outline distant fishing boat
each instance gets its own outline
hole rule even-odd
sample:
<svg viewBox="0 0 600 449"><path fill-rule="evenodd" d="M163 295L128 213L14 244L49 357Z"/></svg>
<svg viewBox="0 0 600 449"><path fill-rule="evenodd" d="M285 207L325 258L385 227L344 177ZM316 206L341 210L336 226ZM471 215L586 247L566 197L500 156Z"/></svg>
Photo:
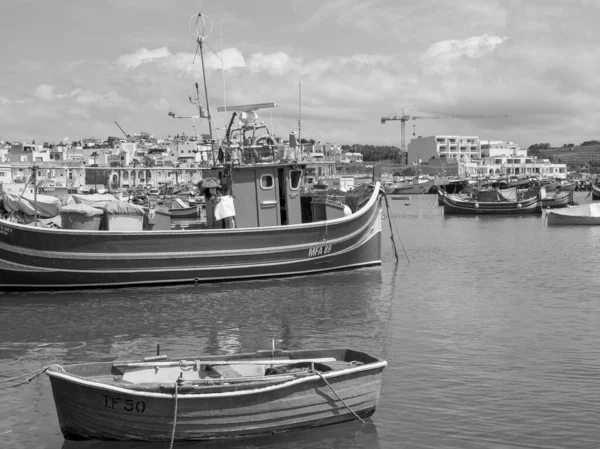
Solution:
<svg viewBox="0 0 600 449"><path fill-rule="evenodd" d="M170 213L172 218L200 218L202 206L200 204L192 206L185 204L186 203L177 197L172 203L169 213Z"/></svg>
<svg viewBox="0 0 600 449"><path fill-rule="evenodd" d="M510 214L514 215L527 214L531 214L539 212L540 196L535 196L527 199L519 200L509 199L498 190L493 189L480 191L472 198L461 198L456 196L444 195L442 197L443 205L445 214L471 214L475 215L482 214Z"/></svg>
<svg viewBox="0 0 600 449"><path fill-rule="evenodd" d="M169 360L133 362L102 362L50 367L46 372L50 379L61 431L66 439L128 440L150 441L226 439L269 434L332 424L370 416L376 411L386 361L362 352L349 349L287 351L277 350L225 356L191 356L185 360Z"/></svg>
<svg viewBox="0 0 600 449"><path fill-rule="evenodd" d="M410 194L427 194L434 184L432 180L424 176L419 176L406 181L401 181L387 184L385 187L385 192L392 195L403 194L407 195Z"/></svg>

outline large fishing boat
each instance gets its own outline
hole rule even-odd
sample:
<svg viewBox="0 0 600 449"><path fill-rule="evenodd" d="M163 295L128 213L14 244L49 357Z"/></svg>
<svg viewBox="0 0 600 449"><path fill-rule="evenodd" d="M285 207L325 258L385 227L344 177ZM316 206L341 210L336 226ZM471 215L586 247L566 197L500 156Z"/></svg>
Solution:
<svg viewBox="0 0 600 449"><path fill-rule="evenodd" d="M385 193L378 183L361 186L346 196L345 207L332 207L328 201L312 201L301 193L306 165L297 146L280 145L264 123L259 121L257 111L277 106L274 102L226 107L232 114L223 140L211 139L211 168L203 171L204 178L200 186L205 198L206 223L204 229L160 230L146 225L152 217L134 217L129 222L141 224L134 231L112 226L114 214L133 209L119 205L103 206L104 225L97 229L55 229L0 220L0 290L62 289L233 280L316 273L381 264L381 198ZM201 56L203 38L197 37ZM209 130L211 122L210 108L207 104Z"/></svg>

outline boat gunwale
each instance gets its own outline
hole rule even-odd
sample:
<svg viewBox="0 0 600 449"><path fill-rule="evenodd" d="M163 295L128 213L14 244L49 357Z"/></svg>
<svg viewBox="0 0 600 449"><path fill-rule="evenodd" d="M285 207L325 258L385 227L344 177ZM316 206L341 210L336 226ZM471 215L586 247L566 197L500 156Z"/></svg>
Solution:
<svg viewBox="0 0 600 449"><path fill-rule="evenodd" d="M218 398L244 396L264 393L278 390L324 378L326 379L344 376L365 371L371 371L387 367L387 361L378 359L378 361L343 369L330 371L319 374L315 374L301 377L285 382L260 388L217 393L202 393L198 394L190 393L181 394L178 400L187 399ZM46 370L46 374L52 378L52 377L83 386L132 395L140 397L145 397L159 399L172 399L175 394L167 393L158 393L135 390L107 384L102 382L89 380L83 377L72 374L50 370ZM170 383L164 382L165 386L176 383L174 382ZM290 359L290 363L293 363L294 359Z"/></svg>
<svg viewBox="0 0 600 449"><path fill-rule="evenodd" d="M3 226L28 232L32 232L52 234L61 233L59 234L89 235L94 236L107 234L112 236L157 235L180 235L213 234L246 233L250 234L277 231L281 232L299 229L316 228L340 224L353 221L365 214L371 209L378 200L379 196L383 194L380 182L373 183L374 189L371 196L366 204L355 212L349 215L329 220L325 220L306 223L300 223L289 225L282 225L236 228L214 229L207 228L203 229L168 230L136 231L106 231L62 229L37 227L13 222L6 220L0 218L0 226Z"/></svg>
<svg viewBox="0 0 600 449"><path fill-rule="evenodd" d="M202 250L198 251L162 252L147 252L143 253L144 258L165 259L204 258L208 258L225 255L230 257L259 254L264 254L266 250L270 253L281 253L293 251L299 251L307 249L323 244L322 242L308 242L294 245L250 248L248 249L225 249L210 251ZM129 260L133 258L140 258L140 253L94 253L49 251L44 250L44 257L54 259L68 259L77 258L89 260L102 260L110 255L111 259ZM368 228L372 226L372 220L369 220L359 228L351 233L332 239L327 239L327 244L339 244L355 238L368 232ZM31 248L19 247L0 241L0 251L7 251L31 257L37 257L34 253L41 251ZM65 271L81 271L79 270L62 270ZM376 210L372 215L376 216Z"/></svg>

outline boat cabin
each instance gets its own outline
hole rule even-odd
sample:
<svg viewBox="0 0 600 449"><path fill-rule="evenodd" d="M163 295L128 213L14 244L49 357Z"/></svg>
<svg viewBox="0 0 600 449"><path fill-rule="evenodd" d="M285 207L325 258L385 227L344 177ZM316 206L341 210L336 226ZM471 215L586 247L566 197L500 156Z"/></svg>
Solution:
<svg viewBox="0 0 600 449"><path fill-rule="evenodd" d="M301 197L301 188L306 164L286 163L271 163L266 164L215 167L205 171L205 177L201 185L205 197L206 219L206 228L253 227L261 227L302 224ZM219 210L219 203L223 202L230 197L234 208L235 216L219 219L222 215Z"/></svg>

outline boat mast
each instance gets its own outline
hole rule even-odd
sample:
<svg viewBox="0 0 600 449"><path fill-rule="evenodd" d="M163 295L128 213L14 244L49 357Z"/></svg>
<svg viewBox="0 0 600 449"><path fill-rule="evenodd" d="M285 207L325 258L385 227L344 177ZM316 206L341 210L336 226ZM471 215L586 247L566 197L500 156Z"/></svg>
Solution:
<svg viewBox="0 0 600 449"><path fill-rule="evenodd" d="M34 195L34 226L37 227L37 217L38 219L37 210L37 173L38 167L34 165L32 168L32 176Z"/></svg>
<svg viewBox="0 0 600 449"><path fill-rule="evenodd" d="M203 41L212 33L212 21L206 16L201 13L199 13L190 17L189 26L190 33L196 38L197 46L196 53L199 52L201 61L203 82L205 95L210 139L211 141L213 140L212 125L212 119L208 97L207 85L205 71L205 65L203 55ZM192 32L192 22L195 18L195 30ZM207 21L208 23L208 29L207 26Z"/></svg>
<svg viewBox="0 0 600 449"><path fill-rule="evenodd" d="M303 146L301 140L301 70L302 66L301 62L300 45L298 48L298 59L299 63L298 76L298 94L299 98L298 103L298 144L300 148L300 156L299 160L303 160Z"/></svg>

